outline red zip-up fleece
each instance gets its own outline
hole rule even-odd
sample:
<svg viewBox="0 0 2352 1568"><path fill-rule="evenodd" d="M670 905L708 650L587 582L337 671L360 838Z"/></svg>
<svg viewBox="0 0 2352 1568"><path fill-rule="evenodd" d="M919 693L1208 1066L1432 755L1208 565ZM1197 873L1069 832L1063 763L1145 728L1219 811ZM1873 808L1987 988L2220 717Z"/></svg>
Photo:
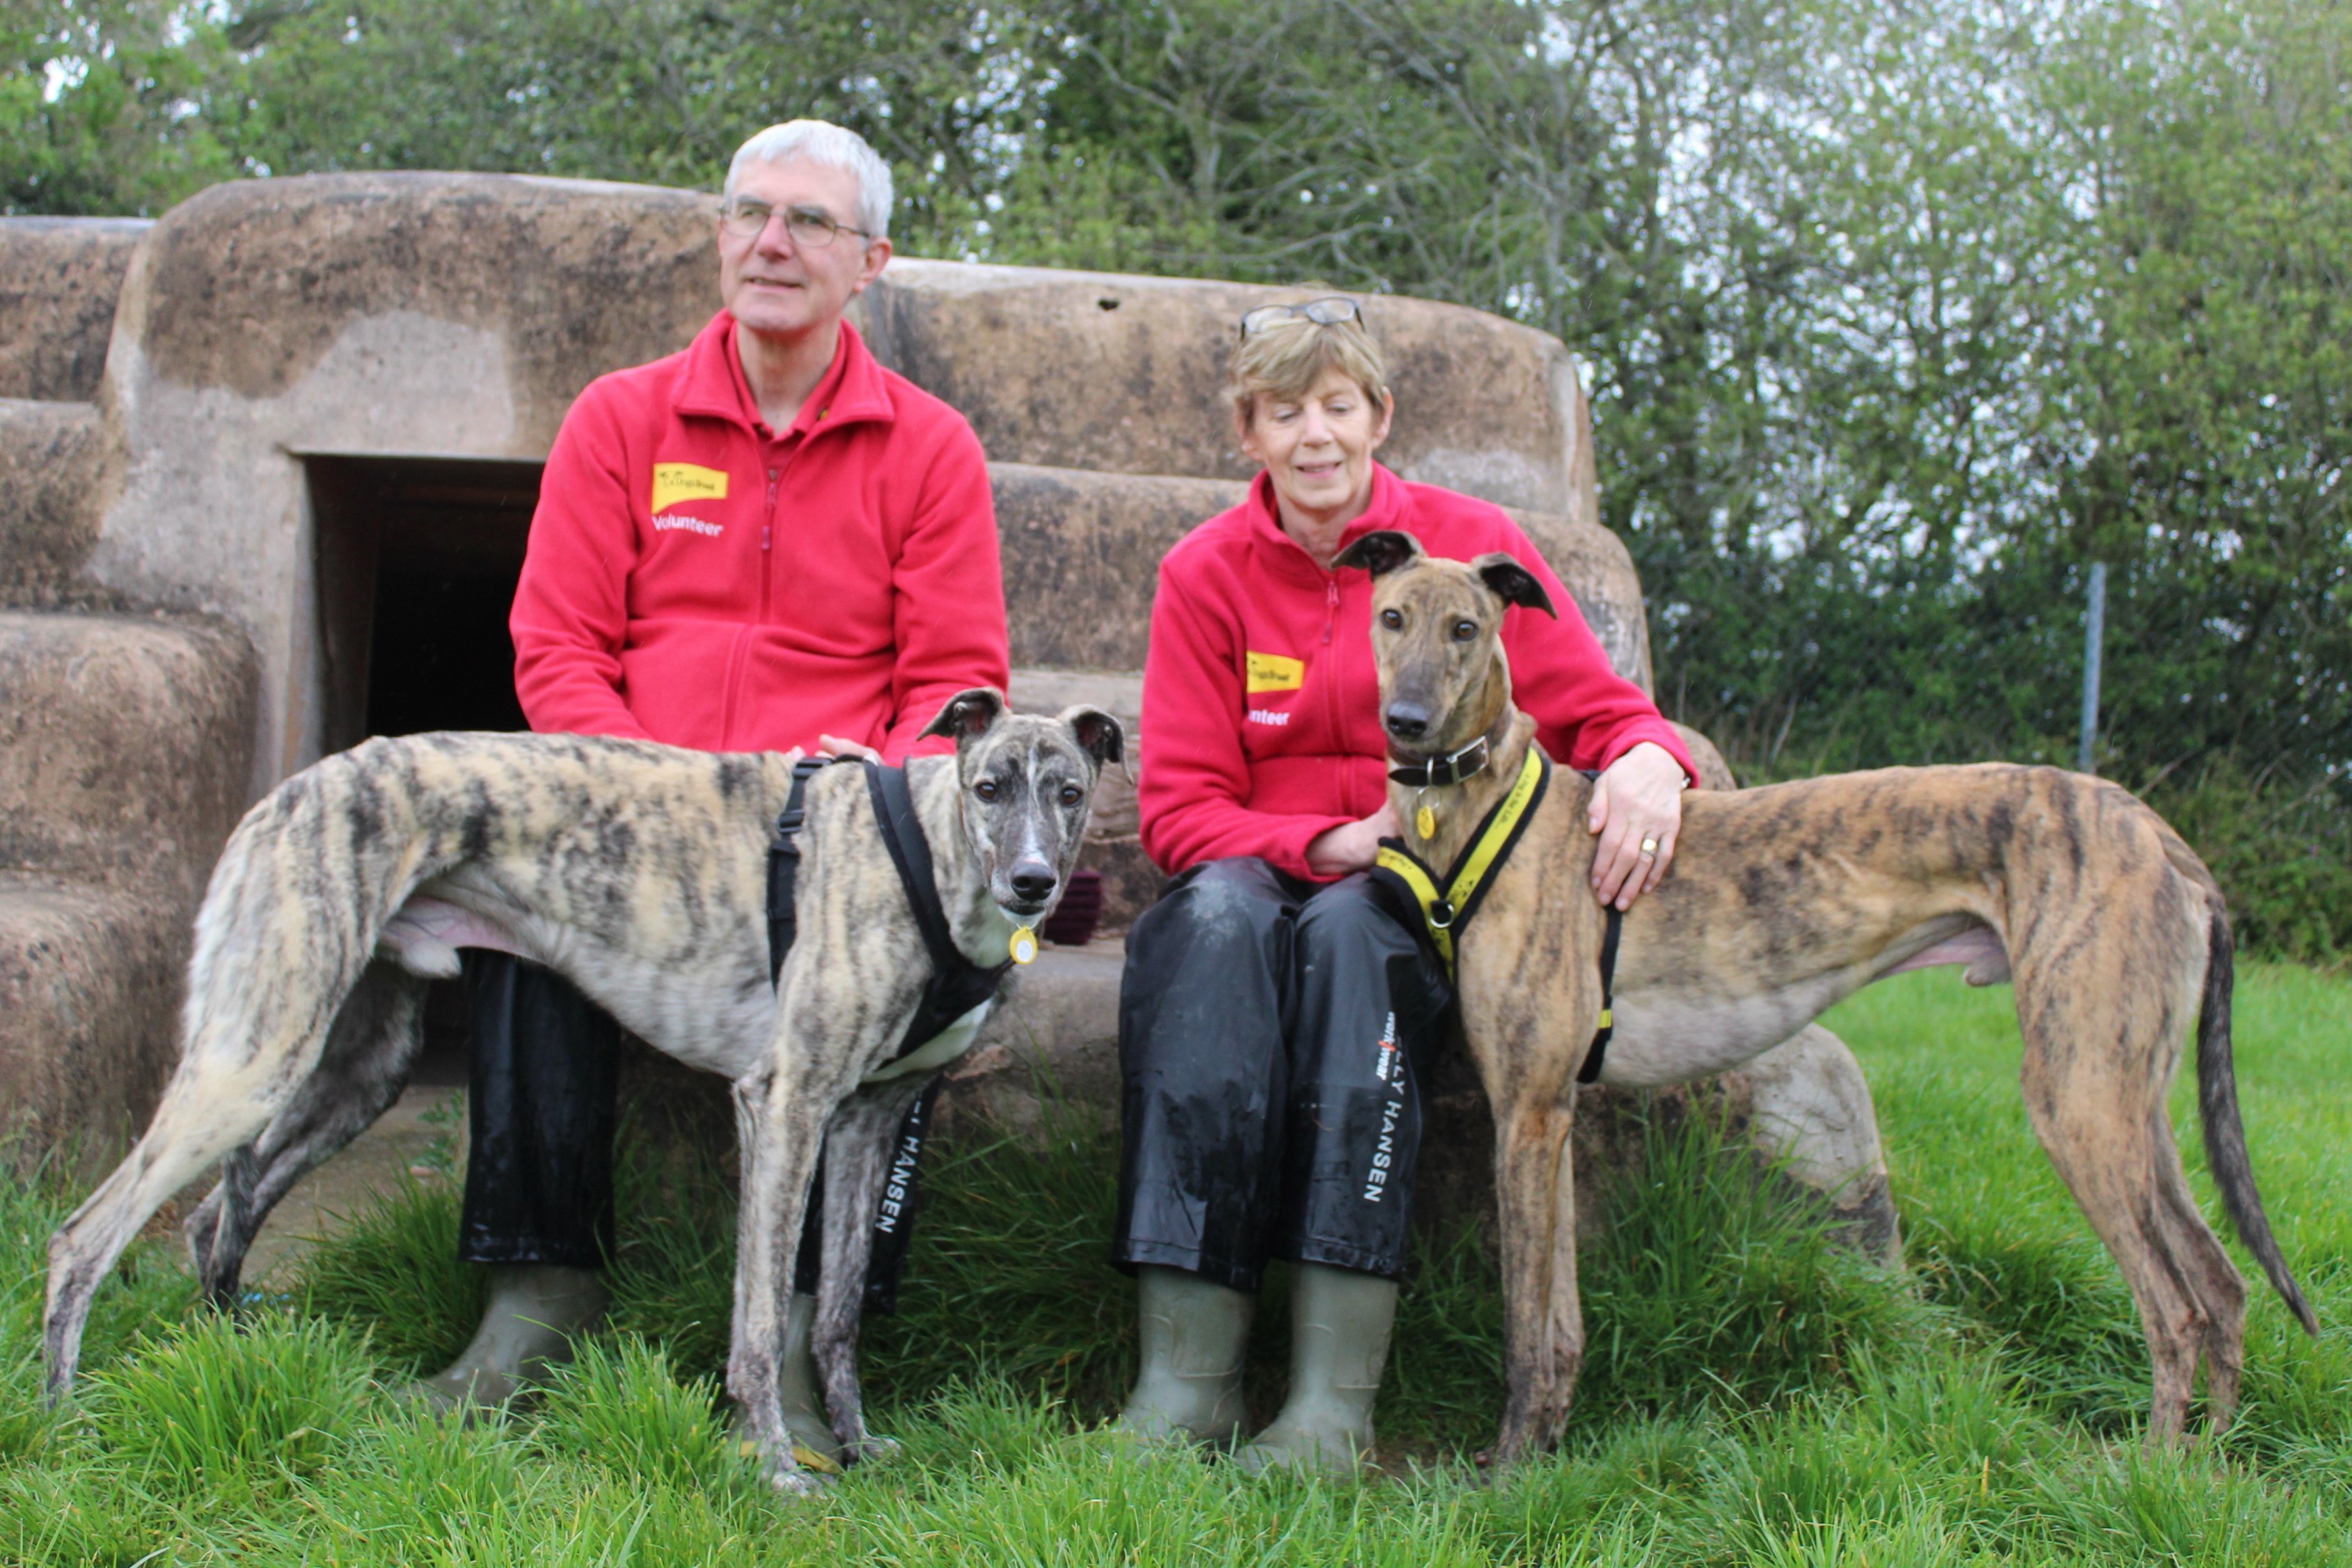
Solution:
<svg viewBox="0 0 2352 1568"><path fill-rule="evenodd" d="M1008 643L992 500L982 447L961 413L879 365L846 322L833 362L788 431L777 435L762 423L734 350L732 316L722 310L682 353L597 379L564 419L546 467L510 621L519 697L533 729L646 738L704 750L814 749L823 733L873 746L896 763L954 692L1008 680Z"/></svg>
<svg viewBox="0 0 2352 1568"><path fill-rule="evenodd" d="M1143 847L1171 874L1209 859L1256 855L1293 876L1317 881L1304 859L1307 843L1324 831L1372 815L1385 800L1387 760L1370 634L1372 580L1360 569L1328 572L1279 528L1270 477L1261 472L1243 504L1193 528L1161 561L1144 683L1139 810ZM1378 528L1412 533L1432 555L1465 560L1492 550L1507 550L1540 580L1559 616L1512 607L1502 628L1517 704L1538 719L1538 737L1554 758L1577 768L1602 768L1643 740L1666 747L1696 784L1697 770L1678 736L1639 687L1616 674L1565 588L1522 530L1498 507L1439 487L1405 482L1377 464L1368 511L1343 532L1342 545Z"/></svg>

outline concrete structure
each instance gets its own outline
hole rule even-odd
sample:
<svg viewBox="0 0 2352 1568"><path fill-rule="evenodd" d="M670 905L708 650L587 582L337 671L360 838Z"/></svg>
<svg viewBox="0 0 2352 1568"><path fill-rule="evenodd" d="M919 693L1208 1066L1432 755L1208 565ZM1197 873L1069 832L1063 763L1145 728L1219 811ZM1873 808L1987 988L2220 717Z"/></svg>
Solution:
<svg viewBox="0 0 2352 1568"><path fill-rule="evenodd" d="M44 1145L79 1134L109 1143L145 1118L163 1064L189 911L236 812L285 775L370 733L514 723L503 617L546 450L571 400L595 375L679 349L717 308L712 200L696 193L592 183L455 174L379 174L216 185L151 224L0 220L0 1084ZM1282 291L1238 285L898 260L858 305L877 357L967 411L992 456L1013 618L1014 699L1033 706L1086 697L1135 718L1157 559L1188 527L1229 503L1247 474L1218 389L1234 320ZM1647 686L1652 676L1638 583L1624 547L1597 524L1589 415L1570 356L1548 336L1458 306L1378 298L1366 313L1392 358L1401 410L1387 459L1403 474L1484 495L1519 512L1623 671ZM1019 1123L1030 1057L1052 1061L1066 1090L1109 1106L1117 945L1050 956L963 1077L962 1103ZM1114 930L1155 893L1158 876L1136 846L1132 789L1119 781L1103 801L1088 857L1107 873Z"/></svg>

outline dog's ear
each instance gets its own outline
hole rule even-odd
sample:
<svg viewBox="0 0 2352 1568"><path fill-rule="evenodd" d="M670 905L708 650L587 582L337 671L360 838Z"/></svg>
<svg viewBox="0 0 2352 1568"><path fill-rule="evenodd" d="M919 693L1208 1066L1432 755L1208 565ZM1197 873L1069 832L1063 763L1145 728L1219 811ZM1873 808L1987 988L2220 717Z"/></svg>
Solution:
<svg viewBox="0 0 2352 1568"><path fill-rule="evenodd" d="M1471 564L1486 586L1506 602L1538 610L1557 620L1557 612L1544 587L1532 572L1507 552L1495 551L1481 556Z"/></svg>
<svg viewBox="0 0 2352 1568"><path fill-rule="evenodd" d="M1117 718L1100 708L1087 705L1073 705L1061 712L1058 720L1067 725L1082 747L1093 758L1097 768L1125 760L1124 728Z"/></svg>
<svg viewBox="0 0 2352 1568"><path fill-rule="evenodd" d="M1333 563L1335 567L1360 567L1378 578L1426 553L1417 538L1400 530L1375 530L1360 538L1336 557Z"/></svg>
<svg viewBox="0 0 2352 1568"><path fill-rule="evenodd" d="M984 686L964 690L953 695L922 733L923 737L952 737L960 744L986 732L1006 710L1006 697L995 688Z"/></svg>

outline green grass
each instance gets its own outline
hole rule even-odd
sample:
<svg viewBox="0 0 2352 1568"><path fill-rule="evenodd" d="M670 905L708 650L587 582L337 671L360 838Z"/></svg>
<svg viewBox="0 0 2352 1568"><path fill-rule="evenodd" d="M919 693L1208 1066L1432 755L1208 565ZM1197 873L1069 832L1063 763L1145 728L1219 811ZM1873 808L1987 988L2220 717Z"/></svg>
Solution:
<svg viewBox="0 0 2352 1568"><path fill-rule="evenodd" d="M1115 1404L1131 1363L1131 1289L1104 1263L1112 1166L1103 1141L1065 1128L1047 1152L965 1147L932 1166L901 1313L869 1325L866 1363L879 1427L904 1441L905 1454L808 1504L784 1505L755 1484L730 1440L717 1383L724 1354L732 1217L709 1152L625 1160L614 1320L535 1410L468 1429L406 1413L382 1392L463 1342L480 1286L449 1260L456 1193L446 1180L406 1184L312 1259L296 1289L229 1323L203 1313L164 1246L142 1243L100 1297L79 1406L54 1418L38 1404L41 1244L72 1196L44 1176L0 1188L0 1562L14 1563L1148 1564L1740 1564L1897 1568L1990 1564L2352 1564L2352 1107L2338 1061L2352 1045L2352 980L2251 966L2239 993L2240 1079L2258 1177L2284 1244L2328 1329L2315 1345L2261 1284L2252 1297L2245 1414L2221 1444L2149 1457L2136 1441L2148 1391L2137 1321L2115 1270L2035 1146L2014 1087L2020 1052L2006 990L1968 991L1951 973L1908 977L1864 994L1829 1020L1860 1053L1877 1095L1912 1270L1899 1278L1861 1265L1760 1194L1742 1155L1706 1130L1654 1142L1651 1178L1583 1269L1591 1352L1564 1454L1486 1488L1463 1457L1489 1439L1499 1402L1499 1306L1488 1261L1465 1243L1425 1253L1406 1300L1381 1417L1394 1476L1365 1488L1244 1480L1222 1464L1139 1463L1089 1430ZM1281 1357L1278 1280L1251 1369L1259 1405L1276 1397ZM2174 1106L2195 1182L2212 1209L2185 1083Z"/></svg>

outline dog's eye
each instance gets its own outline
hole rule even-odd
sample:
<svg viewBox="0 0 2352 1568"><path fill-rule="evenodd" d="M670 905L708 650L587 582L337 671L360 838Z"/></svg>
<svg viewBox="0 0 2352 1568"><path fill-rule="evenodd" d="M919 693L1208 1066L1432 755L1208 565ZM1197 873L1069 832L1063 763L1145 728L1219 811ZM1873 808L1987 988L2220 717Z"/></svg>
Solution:
<svg viewBox="0 0 2352 1568"><path fill-rule="evenodd" d="M1382 610L1380 613L1381 623L1391 631L1402 628L1403 618L1399 611L1392 608Z"/></svg>
<svg viewBox="0 0 2352 1568"><path fill-rule="evenodd" d="M993 779L982 779L973 786L973 793L984 801L994 801L1000 795L1000 787Z"/></svg>
<svg viewBox="0 0 2352 1568"><path fill-rule="evenodd" d="M1084 799L1084 791L1077 786L1072 784L1064 786L1060 793L1061 804L1066 807L1078 805Z"/></svg>
<svg viewBox="0 0 2352 1568"><path fill-rule="evenodd" d="M1478 632L1478 626L1474 621L1466 619L1457 620L1453 628L1454 640L1466 642L1475 639Z"/></svg>

